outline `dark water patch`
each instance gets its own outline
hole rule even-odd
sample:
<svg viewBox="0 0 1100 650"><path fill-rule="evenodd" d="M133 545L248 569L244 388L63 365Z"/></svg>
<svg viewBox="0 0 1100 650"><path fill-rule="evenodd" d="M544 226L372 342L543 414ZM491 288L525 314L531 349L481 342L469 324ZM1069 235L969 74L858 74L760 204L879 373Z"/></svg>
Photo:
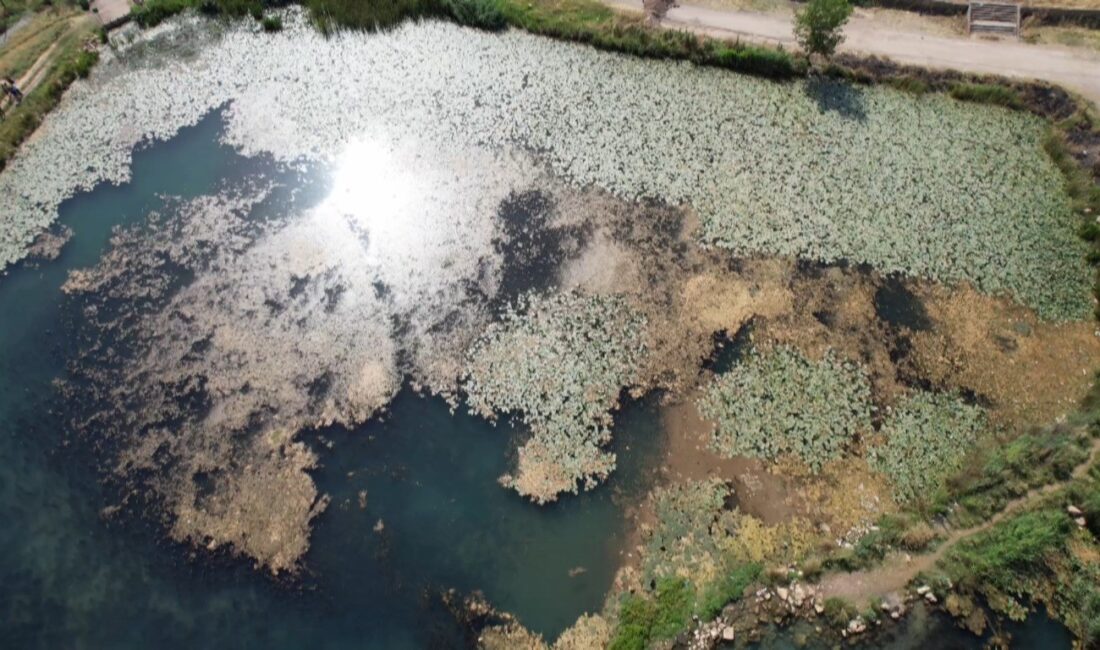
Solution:
<svg viewBox="0 0 1100 650"><path fill-rule="evenodd" d="M813 76L803 86L805 94L813 99L817 105L819 111L823 113L834 113L846 119L861 122L865 122L867 118L865 90L850 83Z"/></svg>
<svg viewBox="0 0 1100 650"><path fill-rule="evenodd" d="M522 292L547 290L555 285L560 267L570 254L581 247L585 239L585 229L581 227L552 227L551 222L555 208L552 198L537 189L510 194L497 209L503 236L493 240L494 249L503 257L500 284L493 306L497 309L506 304L513 304Z"/></svg>
<svg viewBox="0 0 1100 650"><path fill-rule="evenodd" d="M753 321L746 322L732 337L725 329L712 334L713 348L711 355L703 361L702 368L720 375L726 373L739 363L752 348L752 341Z"/></svg>
<svg viewBox="0 0 1100 650"><path fill-rule="evenodd" d="M904 282L900 277L893 275L884 279L882 284L875 293L874 302L877 315L882 321L895 326L907 328L914 331L927 331L933 326L921 300L907 288Z"/></svg>

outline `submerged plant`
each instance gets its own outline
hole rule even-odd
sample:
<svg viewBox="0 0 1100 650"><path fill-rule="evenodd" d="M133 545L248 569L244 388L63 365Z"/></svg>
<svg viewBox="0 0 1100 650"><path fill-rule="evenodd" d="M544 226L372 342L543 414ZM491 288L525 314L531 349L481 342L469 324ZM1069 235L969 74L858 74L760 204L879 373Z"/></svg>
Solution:
<svg viewBox="0 0 1100 650"><path fill-rule="evenodd" d="M881 432L886 441L870 449L869 462L872 468L888 476L894 485L895 496L899 502L914 500L928 495L940 485L944 478L959 468L959 463L988 426L984 411L980 407L969 405L956 396L925 392L917 392L903 400L887 418Z"/></svg>
<svg viewBox="0 0 1100 650"><path fill-rule="evenodd" d="M530 428L531 437L519 451L516 475L503 477L501 482L540 503L554 500L560 492L577 490L578 483L589 489L614 470L615 456L602 448L610 439L611 411L616 405L620 391L634 383L644 351L645 318L634 312L625 300L616 296L583 296L574 292L545 295L525 295L485 332L469 353L464 385L471 410L490 418L499 413L517 413Z"/></svg>
<svg viewBox="0 0 1100 650"><path fill-rule="evenodd" d="M829 352L821 361L810 361L791 348L778 347L763 353L753 353L743 362L715 379L699 403L701 413L716 423L711 446L725 456L741 455L774 460L783 455L793 455L817 472L828 461L838 458L858 433L870 430L872 407L870 385L864 372L854 364L842 361Z"/></svg>

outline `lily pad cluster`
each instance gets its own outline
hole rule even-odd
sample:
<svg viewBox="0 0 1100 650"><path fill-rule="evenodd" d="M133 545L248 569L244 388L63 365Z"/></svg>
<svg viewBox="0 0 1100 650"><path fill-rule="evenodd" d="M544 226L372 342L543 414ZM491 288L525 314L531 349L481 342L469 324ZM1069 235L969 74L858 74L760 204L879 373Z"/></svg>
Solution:
<svg viewBox="0 0 1100 650"><path fill-rule="evenodd" d="M335 159L350 142L375 129L415 134L445 150L472 145L536 152L556 174L580 186L601 188L627 199L656 198L670 204L691 204L700 215L702 240L738 255L788 255L807 259L866 263L878 269L945 281L970 281L985 292L1010 295L1050 319L1086 318L1090 313L1089 272L1060 174L1040 146L1044 123L1034 116L932 96L919 98L885 88L863 88L836 82L779 83L675 62L633 58L513 31L495 35L431 21L407 25L384 34L341 33L327 38L315 32L300 11L290 10L281 33L260 36L248 21L226 26L193 18L178 18L117 57L107 56L88 82L76 82L60 106L0 176L0 267L20 259L34 236L55 219L60 201L101 181L126 182L134 146L146 139L166 138L218 106L227 106L226 141L247 155L268 154L282 162Z"/></svg>
<svg viewBox="0 0 1100 650"><path fill-rule="evenodd" d="M793 455L817 472L828 461L838 458L858 434L870 430L872 406L870 384L864 372L855 364L841 360L830 352L821 361L810 361L790 347L780 346L767 351L751 353L746 360L715 379L699 402L700 413L716 423L711 443L714 449L725 456L747 456L773 460L786 455Z"/></svg>
<svg viewBox="0 0 1100 650"><path fill-rule="evenodd" d="M935 490L946 476L958 469L966 453L989 426L983 409L966 403L954 395L925 392L917 392L905 398L886 419L881 430L885 442L870 449L868 460L871 467L889 477L893 484L896 498L900 501L912 501Z"/></svg>
<svg viewBox="0 0 1100 650"><path fill-rule="evenodd" d="M464 384L470 409L487 417L513 412L530 428L531 437L519 451L516 475L504 477L501 482L539 503L551 502L562 492L593 487L615 468L615 455L603 450L611 435L612 413L622 389L635 383L639 365L645 353L645 318L632 310L626 300L616 296L585 296L573 292L544 295L523 294L470 350Z"/></svg>

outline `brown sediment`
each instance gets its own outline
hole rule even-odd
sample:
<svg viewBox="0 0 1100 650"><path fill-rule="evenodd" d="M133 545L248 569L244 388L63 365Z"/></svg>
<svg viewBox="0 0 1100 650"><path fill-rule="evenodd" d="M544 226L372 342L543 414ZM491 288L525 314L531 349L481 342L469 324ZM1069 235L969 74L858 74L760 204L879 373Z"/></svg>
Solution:
<svg viewBox="0 0 1100 650"><path fill-rule="evenodd" d="M768 526L790 520L795 511L788 502L790 487L786 478L780 474L768 472L763 461L743 457L725 458L715 453L709 446L713 425L699 414L695 400L689 397L669 405L661 411L662 427L666 433L668 444L665 459L666 475L671 482L697 481L718 478L733 485L735 502L742 511L759 519Z"/></svg>
<svg viewBox="0 0 1100 650"><path fill-rule="evenodd" d="M1093 369L1100 366L1100 338L1092 321L1056 323L1040 321L1033 312L1006 299L986 296L965 285L954 289L930 283L921 283L916 290L935 326L911 335L912 347L904 367L906 373L939 385L969 389L988 400L990 414L999 423L1007 425L1036 425L1046 423L1075 410L1093 383Z"/></svg>
<svg viewBox="0 0 1100 650"><path fill-rule="evenodd" d="M316 455L301 442L294 442L286 432L274 431L254 441L250 448L233 459L233 466L213 470L210 487L202 487L193 480L174 483L179 492L170 496L175 506L175 518L169 534L178 541L188 541L212 550L226 545L232 553L247 555L273 573L297 571L299 559L309 547L311 521L325 509L329 500L327 496L319 496L311 478L306 472L316 465Z"/></svg>

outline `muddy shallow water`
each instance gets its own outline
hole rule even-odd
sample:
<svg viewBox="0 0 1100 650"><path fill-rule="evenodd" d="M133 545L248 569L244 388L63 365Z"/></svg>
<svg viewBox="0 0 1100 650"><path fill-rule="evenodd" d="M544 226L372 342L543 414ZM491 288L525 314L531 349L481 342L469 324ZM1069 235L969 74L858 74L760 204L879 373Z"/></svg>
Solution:
<svg viewBox="0 0 1100 650"><path fill-rule="evenodd" d="M247 30L182 21L160 46L193 64L185 70L136 46L75 92L0 186L19 198L4 235L3 264L23 258L26 235L53 221L54 234L73 233L56 259L22 259L0 281L0 444L9 462L0 476L0 510L11 523L0 536L0 631L20 647L99 646L362 647L460 647L470 640L439 597L444 590L476 591L550 640L631 580L651 519L645 495L658 484L715 478L731 483L740 512L770 525L832 530L843 542L898 505L890 480L864 460L912 397L935 393L985 426L980 435L1050 422L1075 407L1100 359L1074 248L1065 199L1037 145L1038 125L1028 118L934 98L919 104L890 91L787 87L675 65L642 63L521 35L491 36L432 23L377 37L346 35L324 42L296 22L268 53ZM717 423L703 419L698 404L720 377L780 348L811 371L833 357L845 361L861 416L822 458L726 457ZM953 178L895 128L899 113L925 120L953 116L998 134L1011 162L975 199L928 194ZM543 105L577 60L622 74L590 91L613 101L658 81L688 88L708 103L679 127L633 131L629 125L669 98L645 92L612 111L555 114ZM346 113L328 96L294 116L279 99L291 88L339 79L345 57L357 52L382 64L343 86ZM847 150L829 125L879 144L899 178L867 171L884 161L866 157L843 168L860 189L846 194L824 170ZM473 82L456 88L457 72L422 56L407 87L396 61L434 37L458 54ZM1019 199L1030 218L1000 230L1003 194L1022 182L1038 190ZM812 93L855 93L859 114L833 114ZM209 92L182 103L171 74L190 75ZM813 169L814 192L792 191L791 165ZM779 138L789 126L802 137L779 147L747 134L748 125ZM891 214L904 225L867 249L865 238ZM252 84L247 66L216 66L228 54L246 57L267 77ZM968 226L1010 242L953 242ZM928 472L941 479L960 458L947 449ZM130 126L89 127L89 115L132 118ZM101 150L65 145L84 127ZM306 80L299 58L332 57ZM508 52L525 57L498 70L487 62ZM786 102L792 107L774 122L763 112ZM554 65L534 66L539 51L561 57ZM783 206L762 191L789 189ZM696 140L692 127L721 124ZM730 116L723 100L745 102ZM1051 237L1036 243L1035 223Z"/></svg>

